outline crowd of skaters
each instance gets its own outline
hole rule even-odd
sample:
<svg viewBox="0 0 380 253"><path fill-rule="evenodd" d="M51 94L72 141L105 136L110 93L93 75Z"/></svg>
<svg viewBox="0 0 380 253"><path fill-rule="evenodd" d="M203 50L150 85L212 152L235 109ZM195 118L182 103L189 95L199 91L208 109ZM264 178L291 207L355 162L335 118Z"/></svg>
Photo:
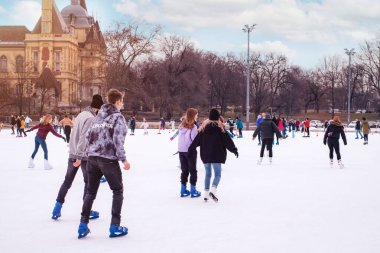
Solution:
<svg viewBox="0 0 380 253"><path fill-rule="evenodd" d="M58 192L51 219L59 219L66 195L71 186L80 167L84 180L83 205L80 222L78 229L78 238L83 238L90 233L88 226L89 220L99 218L100 213L91 209L103 176L113 192L112 213L110 228L110 237L122 236L128 234L128 229L120 225L121 221L120 215L123 201L123 186L121 169L119 162L123 163L123 168L128 170L130 165L126 158L124 144L129 124L130 134L134 135L137 122L135 115L131 115L127 121L120 111L124 102L123 94L112 88L108 94L108 103L103 103L101 95L94 95L90 106L82 111L75 120L66 115L62 120L49 114L41 118L40 123L30 128L28 117L11 117L12 134L15 134L14 128L16 128L18 137L36 129L35 146L29 162L29 167L34 168L34 159L40 146L44 149L45 169L53 169L48 162L48 152L46 142L46 137L49 132L68 143L69 153L66 176ZM244 123L239 117L224 119L217 109L211 109L207 119L200 123L198 121L198 111L193 108L189 108L181 119L177 131L175 127L175 119L169 120L170 132L174 133L170 140L178 139L178 154L181 168L180 183L180 197L198 198L203 194L197 190L197 147L205 170L204 191L203 195L205 201L212 200L218 203L217 189L221 179L222 166L226 161L228 151L239 157L238 150L234 143L233 138L243 138ZM279 141L288 137L288 132L295 139L295 132L303 132L305 137L310 137L310 121L308 117L303 121L283 118L267 113L263 113L258 116L255 130L252 137L254 141L258 136L258 143L261 147L258 162L259 166L263 159L265 150L267 149L270 163L272 162L274 144L279 145ZM339 145L340 137L347 146L344 128L338 116L326 123L323 143L329 147L330 164L333 164L333 154L336 154L339 166L343 168ZM356 120L356 139L363 138L368 145L368 134L370 129L364 117L362 121ZM159 134L166 129L166 122L162 117L159 122ZM144 129L144 135L148 134L148 123L144 117L140 127ZM66 137L61 134L62 128Z"/></svg>

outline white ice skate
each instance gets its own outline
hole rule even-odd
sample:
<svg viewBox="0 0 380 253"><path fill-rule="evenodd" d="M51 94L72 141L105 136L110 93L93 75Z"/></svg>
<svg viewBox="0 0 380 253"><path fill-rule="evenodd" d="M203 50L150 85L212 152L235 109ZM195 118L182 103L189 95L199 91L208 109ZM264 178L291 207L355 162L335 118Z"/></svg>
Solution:
<svg viewBox="0 0 380 253"><path fill-rule="evenodd" d="M261 164L263 160L263 158L261 156L257 162L257 165L261 165Z"/></svg>
<svg viewBox="0 0 380 253"><path fill-rule="evenodd" d="M340 169L344 169L344 165L341 160L338 160L338 164Z"/></svg>
<svg viewBox="0 0 380 253"><path fill-rule="evenodd" d="M46 170L50 170L54 168L49 164L48 160L44 160L44 169Z"/></svg>
<svg viewBox="0 0 380 253"><path fill-rule="evenodd" d="M204 201L207 202L208 201L210 197L209 192L209 190L205 190L204 193Z"/></svg>
<svg viewBox="0 0 380 253"><path fill-rule="evenodd" d="M269 163L272 164L272 157L269 158Z"/></svg>
<svg viewBox="0 0 380 253"><path fill-rule="evenodd" d="M32 158L30 158L28 166L28 168L34 168L35 167L34 163L34 159Z"/></svg>
<svg viewBox="0 0 380 253"><path fill-rule="evenodd" d="M330 159L330 167L333 167L333 159Z"/></svg>
<svg viewBox="0 0 380 253"><path fill-rule="evenodd" d="M218 202L218 198L216 194L216 187L214 186L213 185L209 194L210 197L213 201Z"/></svg>

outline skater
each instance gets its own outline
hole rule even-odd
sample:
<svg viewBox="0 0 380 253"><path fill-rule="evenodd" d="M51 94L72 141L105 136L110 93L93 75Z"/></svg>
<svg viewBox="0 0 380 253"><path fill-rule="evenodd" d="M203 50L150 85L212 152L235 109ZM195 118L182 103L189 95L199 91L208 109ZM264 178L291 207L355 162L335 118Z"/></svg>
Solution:
<svg viewBox="0 0 380 253"><path fill-rule="evenodd" d="M261 132L262 144L260 154L260 158L258 162L259 166L262 162L264 154L265 148L266 146L269 153L269 162L272 163L273 152L272 150L274 139L274 134L276 134L277 138L278 139L282 138L281 132L280 131L268 113L265 118L265 119L255 131L253 134L253 140L255 139L259 132Z"/></svg>
<svg viewBox="0 0 380 253"><path fill-rule="evenodd" d="M265 117L265 113L260 114L262 115L258 115L258 117L256 121L256 128L260 127L259 126L263 121ZM261 132L258 132L258 145L261 145Z"/></svg>
<svg viewBox="0 0 380 253"><path fill-rule="evenodd" d="M159 130L158 134L161 134L161 130L164 131L165 131L166 127L166 124L164 118L161 117L160 119L159 126Z"/></svg>
<svg viewBox="0 0 380 253"><path fill-rule="evenodd" d="M288 137L287 135L287 131L288 123L286 119L284 118L282 118L282 123L283 127L282 134L283 138L287 138Z"/></svg>
<svg viewBox="0 0 380 253"><path fill-rule="evenodd" d="M175 121L176 120L172 119L170 120L171 130L170 132L169 130L169 134L172 130L173 133L175 130Z"/></svg>
<svg viewBox="0 0 380 253"><path fill-rule="evenodd" d="M58 123L62 126L63 126L65 135L66 137L67 142L69 143L70 139L71 129L73 127L73 123L72 121L67 114L66 114L63 119Z"/></svg>
<svg viewBox="0 0 380 253"><path fill-rule="evenodd" d="M296 120L296 132L299 132L300 131L300 127L301 123L299 120Z"/></svg>
<svg viewBox="0 0 380 253"><path fill-rule="evenodd" d="M32 124L32 119L28 116L26 116L25 121L25 125L26 129L29 129L30 127L31 122Z"/></svg>
<svg viewBox="0 0 380 253"><path fill-rule="evenodd" d="M356 138L354 139L359 139L359 136L358 135L362 136L361 137L362 140L363 138L363 136L361 130L362 126L361 128L361 124L360 120L356 119L355 130L356 134Z"/></svg>
<svg viewBox="0 0 380 253"><path fill-rule="evenodd" d="M136 119L134 115L133 114L130 118L129 125L130 123L131 133L130 135L134 135L134 133L136 126Z"/></svg>
<svg viewBox="0 0 380 253"><path fill-rule="evenodd" d="M236 125L239 132L239 134L237 138L243 138L242 131L244 127L243 122L239 117L236 117Z"/></svg>
<svg viewBox="0 0 380 253"><path fill-rule="evenodd" d="M27 137L25 130L25 123L26 125L25 121L24 116L21 116L20 121L20 128L19 133L20 131L20 136L21 138L23 133L24 137Z"/></svg>
<svg viewBox="0 0 380 253"><path fill-rule="evenodd" d="M206 201L210 198L217 202L218 202L218 198L216 192L218 186L221 178L221 164L225 163L227 155L226 149L233 153L238 159L238 151L231 137L227 133L221 120L219 112L217 109L211 109L209 115L209 119L204 121L199 129L199 132L189 148L189 153L194 154L198 146L200 146L200 153L201 159L204 164L206 172L205 179L205 185L204 200ZM214 170L214 178L210 191L210 183L212 174L211 170L212 166Z"/></svg>
<svg viewBox="0 0 380 253"><path fill-rule="evenodd" d="M362 131L364 135L364 143L362 144L367 145L368 143L368 137L369 133L371 130L369 126L369 124L364 116L362 119L363 120L361 128L362 128Z"/></svg>
<svg viewBox="0 0 380 253"><path fill-rule="evenodd" d="M148 134L148 130L147 130L149 125L145 118L143 118L143 121L140 128L144 128L144 135L147 135Z"/></svg>
<svg viewBox="0 0 380 253"><path fill-rule="evenodd" d="M11 119L10 126L11 124L12 135L16 134L15 133L14 129L17 122L16 123L16 119L14 115L11 115Z"/></svg>
<svg viewBox="0 0 380 253"><path fill-rule="evenodd" d="M53 135L54 135L59 138L62 138L66 143L66 139L55 131L51 124L52 120L52 115L48 114L46 114L42 119L41 123L33 127L26 131L26 132L30 132L36 129L38 129L37 133L35 137L35 147L34 151L31 156L29 163L29 168L33 168L35 167L34 163L34 159L38 151L39 147L40 146L41 146L44 152L44 169L47 170L51 170L52 168L48 161L48 151L46 143L46 137L50 131Z"/></svg>
<svg viewBox="0 0 380 253"><path fill-rule="evenodd" d="M60 188L52 214L52 219L57 220L61 215L61 209L68 191L71 187L80 166L82 171L84 182L84 189L83 200L85 198L88 182L87 172L86 168L87 162L87 158L85 150L86 146L86 134L92 123L98 111L103 104L102 96L98 95L94 95L92 99L91 105L83 110L78 116L74 125L72 133L72 137L69 143L69 155L66 175L63 183ZM90 219L95 219L99 217L99 212L95 211L90 211Z"/></svg>
<svg viewBox="0 0 380 253"><path fill-rule="evenodd" d="M292 118L289 123L289 128L292 134L292 138L295 138L296 124L294 120Z"/></svg>
<svg viewBox="0 0 380 253"><path fill-rule="evenodd" d="M21 118L22 117L18 116L17 115L16 122L17 130L16 128L17 133L16 137L22 137L21 133L20 129L21 131Z"/></svg>
<svg viewBox="0 0 380 253"><path fill-rule="evenodd" d="M272 120L275 124L276 126L279 130L280 131L282 131L282 122L280 123L281 119L279 119L279 118L276 114L272 119ZM279 138L277 134L276 137L276 145L279 145ZM273 138L273 143L272 143L274 146L274 140ZM281 123L281 129L280 129L280 125Z"/></svg>
<svg viewBox="0 0 380 253"><path fill-rule="evenodd" d="M80 224L78 230L78 239L85 237L90 231L88 227L92 206L97 194L100 183L100 179L104 175L113 193L112 212L112 217L109 230L111 237L125 236L128 232L128 228L120 226L122 203L123 205L123 185L122 174L119 161L122 162L125 170L130 170L130 165L126 158L124 147L125 138L127 134L127 127L125 119L120 110L123 106L123 94L116 89L112 89L107 93L108 103L103 105L95 118L86 136L87 143L88 142L86 151L88 156L87 167L88 184L86 194L83 203Z"/></svg>
<svg viewBox="0 0 380 253"><path fill-rule="evenodd" d="M234 127L235 123L233 119L229 117L227 121L228 127L229 125L229 130L232 135L232 138L236 137L235 136L233 129L234 131Z"/></svg>
<svg viewBox="0 0 380 253"><path fill-rule="evenodd" d="M324 145L328 144L329 150L330 166L334 165L333 164L333 155L334 149L337 156L338 164L341 169L345 168L341 160L341 156L340 152L339 143L340 135L342 138L345 146L347 143L346 137L344 132L344 128L340 120L339 116L334 116L333 120L330 123L324 135L324 137L323 141Z"/></svg>
<svg viewBox="0 0 380 253"><path fill-rule="evenodd" d="M304 137L310 137L310 122L309 118L306 118L304 125L305 130L307 134L308 135Z"/></svg>
<svg viewBox="0 0 380 253"><path fill-rule="evenodd" d="M196 190L197 176L197 171L196 167L197 159L197 152L189 153L189 147L198 134L198 129L195 123L198 117L198 111L193 108L189 108L186 112L185 117L179 127L178 148L179 156L181 167L181 187L180 196L183 197L191 196L191 198L195 198L200 196L202 194ZM190 173L190 191L186 189L189 175Z"/></svg>

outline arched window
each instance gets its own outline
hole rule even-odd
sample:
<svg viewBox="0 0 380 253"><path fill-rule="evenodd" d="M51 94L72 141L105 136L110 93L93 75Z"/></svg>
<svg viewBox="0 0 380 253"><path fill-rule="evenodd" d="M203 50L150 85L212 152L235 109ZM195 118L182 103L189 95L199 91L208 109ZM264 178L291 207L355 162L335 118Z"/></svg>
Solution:
<svg viewBox="0 0 380 253"><path fill-rule="evenodd" d="M3 56L0 57L0 72L7 72L7 57L3 55Z"/></svg>
<svg viewBox="0 0 380 253"><path fill-rule="evenodd" d="M23 57L21 56L17 56L16 59L16 72L19 73L23 72L24 66Z"/></svg>

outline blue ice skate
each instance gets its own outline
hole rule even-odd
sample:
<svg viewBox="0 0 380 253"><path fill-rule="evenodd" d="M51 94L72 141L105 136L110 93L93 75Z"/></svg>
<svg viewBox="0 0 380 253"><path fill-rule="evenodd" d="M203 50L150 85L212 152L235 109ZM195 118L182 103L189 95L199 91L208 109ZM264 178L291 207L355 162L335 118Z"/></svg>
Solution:
<svg viewBox="0 0 380 253"><path fill-rule="evenodd" d="M190 195L190 190L189 192L186 188L186 185L181 184L181 195L179 196L184 197L186 197Z"/></svg>
<svg viewBox="0 0 380 253"><path fill-rule="evenodd" d="M114 225L111 224L109 229L110 233L109 237L113 238L114 237L118 237L123 236L128 234L128 228L120 226Z"/></svg>
<svg viewBox="0 0 380 253"><path fill-rule="evenodd" d="M99 212L95 211L90 211L90 214L89 219L95 219L99 218L100 215Z"/></svg>
<svg viewBox="0 0 380 253"><path fill-rule="evenodd" d="M61 218L61 213L62 203L58 202L56 202L56 203L53 210L52 215L52 219L57 220L60 216Z"/></svg>
<svg viewBox="0 0 380 253"><path fill-rule="evenodd" d="M198 191L197 191L195 186L193 185L191 185L191 191L190 189L191 198L196 198L201 196L201 193Z"/></svg>
<svg viewBox="0 0 380 253"><path fill-rule="evenodd" d="M89 227L88 229L88 224L83 222L81 222L78 229L78 239L80 239L88 235L90 232Z"/></svg>

